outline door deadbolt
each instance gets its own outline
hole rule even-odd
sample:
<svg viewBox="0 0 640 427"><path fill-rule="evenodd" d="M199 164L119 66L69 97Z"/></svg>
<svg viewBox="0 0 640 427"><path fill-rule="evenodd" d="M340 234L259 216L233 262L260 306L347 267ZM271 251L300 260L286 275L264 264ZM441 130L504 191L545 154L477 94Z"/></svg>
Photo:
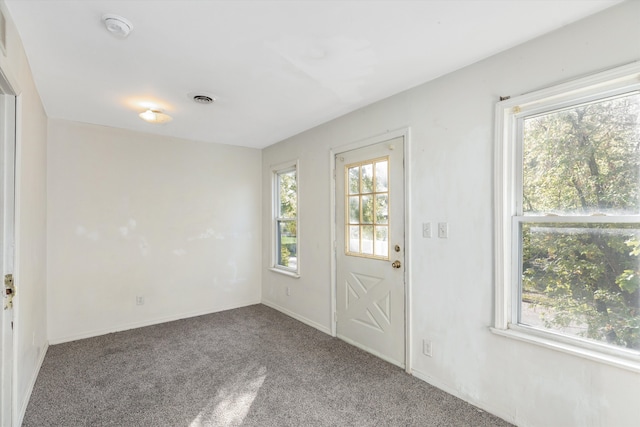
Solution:
<svg viewBox="0 0 640 427"><path fill-rule="evenodd" d="M397 252L400 252L401 249L399 245L395 245L394 249L396 253Z"/></svg>
<svg viewBox="0 0 640 427"><path fill-rule="evenodd" d="M398 260L397 260L392 263L392 267L395 269L399 269L401 266L401 262Z"/></svg>

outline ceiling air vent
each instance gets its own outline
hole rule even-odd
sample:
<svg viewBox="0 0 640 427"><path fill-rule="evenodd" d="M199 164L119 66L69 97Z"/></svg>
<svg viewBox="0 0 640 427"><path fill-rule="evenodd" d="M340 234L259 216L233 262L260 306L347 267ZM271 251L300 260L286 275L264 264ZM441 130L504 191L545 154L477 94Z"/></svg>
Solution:
<svg viewBox="0 0 640 427"><path fill-rule="evenodd" d="M212 104L215 100L216 99L212 97L207 95L199 94L197 94L192 97L193 101L199 104Z"/></svg>
<svg viewBox="0 0 640 427"><path fill-rule="evenodd" d="M207 91L201 90L191 92L187 94L187 97L197 104L206 105L212 104L217 101L217 97L212 93Z"/></svg>
<svg viewBox="0 0 640 427"><path fill-rule="evenodd" d="M123 39L129 35L133 28L133 26L131 22L125 18L118 15L110 14L106 14L102 16L102 20L105 27L111 34L118 38Z"/></svg>

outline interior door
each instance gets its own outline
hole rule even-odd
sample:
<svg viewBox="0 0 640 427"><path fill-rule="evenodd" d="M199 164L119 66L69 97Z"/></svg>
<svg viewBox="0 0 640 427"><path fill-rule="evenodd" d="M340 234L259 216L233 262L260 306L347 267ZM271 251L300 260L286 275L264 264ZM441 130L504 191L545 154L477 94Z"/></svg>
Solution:
<svg viewBox="0 0 640 427"><path fill-rule="evenodd" d="M405 328L404 227L404 140L400 137L391 140L342 153L336 155L336 253L336 292L337 336L350 343L401 367L405 367Z"/></svg>
<svg viewBox="0 0 640 427"><path fill-rule="evenodd" d="M0 426L12 426L13 392L13 373L14 369L13 350L13 315L14 311L12 301L14 293L12 286L12 281L14 262L14 201L15 145L15 96L2 94L2 84L0 84L0 165L1 169L0 174L0 271L2 275L0 279L0 286L2 290L0 322L0 378L1 382L0 393Z"/></svg>

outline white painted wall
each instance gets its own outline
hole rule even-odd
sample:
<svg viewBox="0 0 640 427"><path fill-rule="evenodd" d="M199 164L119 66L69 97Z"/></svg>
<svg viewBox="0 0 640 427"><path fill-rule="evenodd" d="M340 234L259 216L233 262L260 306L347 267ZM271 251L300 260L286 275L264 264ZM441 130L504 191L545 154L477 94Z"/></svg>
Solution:
<svg viewBox="0 0 640 427"><path fill-rule="evenodd" d="M14 320L14 401L14 422L18 425L22 418L34 383L47 347L46 300L46 142L47 118L33 80L27 59L17 32L2 0L0 6L6 18L7 38L7 55L0 53L0 67L18 93L18 104L16 184L16 242L15 277L16 289Z"/></svg>
<svg viewBox="0 0 640 427"><path fill-rule="evenodd" d="M411 126L411 239L412 356L415 375L521 426L632 426L640 420L640 375L551 350L493 335L489 330L493 317L493 145L494 107L500 95L516 95L640 59L640 2L631 1L468 67L335 120L263 150L263 212L270 212L270 166L291 159L300 158L300 231L304 237L300 245L301 279L288 278L267 270L270 262L270 221L263 217L263 302L326 331L330 330L331 301L330 276L330 149L405 126ZM449 239L422 239L421 222L449 222ZM421 344L424 337L433 341L433 358L421 355ZM286 296L285 287L290 287L291 295Z"/></svg>
<svg viewBox="0 0 640 427"><path fill-rule="evenodd" d="M261 203L260 186L261 154L259 150L183 140L60 120L50 120L48 156L48 318L50 343L56 343L260 302ZM136 305L136 296L144 296L144 305Z"/></svg>

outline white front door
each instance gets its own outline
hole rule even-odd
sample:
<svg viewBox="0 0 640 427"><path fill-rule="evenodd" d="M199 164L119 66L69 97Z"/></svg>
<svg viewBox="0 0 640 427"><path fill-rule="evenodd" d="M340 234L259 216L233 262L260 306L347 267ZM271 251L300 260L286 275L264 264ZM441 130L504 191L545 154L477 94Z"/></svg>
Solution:
<svg viewBox="0 0 640 427"><path fill-rule="evenodd" d="M6 277L13 274L14 260L14 182L15 160L15 97L10 95L3 95L0 89L0 168L0 220L0 289L2 290L0 322L0 378L1 382L0 393L0 426L12 426L13 390L13 372L14 368L13 351L13 310L11 302L12 295L7 295Z"/></svg>
<svg viewBox="0 0 640 427"><path fill-rule="evenodd" d="M335 159L336 171L336 267L337 277L336 302L337 322L336 329L338 337L400 367L405 367L405 297L404 262L405 245L404 228L404 199L403 136L388 141L337 154Z"/></svg>

